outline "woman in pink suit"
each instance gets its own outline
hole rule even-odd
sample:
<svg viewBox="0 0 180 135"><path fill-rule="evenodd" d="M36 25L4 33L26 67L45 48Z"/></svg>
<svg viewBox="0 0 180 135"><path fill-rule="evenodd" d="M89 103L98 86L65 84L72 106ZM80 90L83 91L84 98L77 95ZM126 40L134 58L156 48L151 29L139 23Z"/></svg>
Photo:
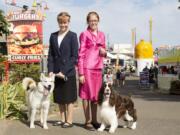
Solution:
<svg viewBox="0 0 180 135"><path fill-rule="evenodd" d="M98 128L97 115L96 116L97 110L97 104L98 94L102 84L102 77L103 59L106 55L105 44L105 37L104 33L98 30L99 16L96 12L89 12L87 16L88 29L81 33L80 38L80 46L78 60L79 79L80 83L80 90L79 94L80 98L82 98L84 112L85 118L85 128L89 130L95 130L95 128ZM90 112L91 109L91 114Z"/></svg>

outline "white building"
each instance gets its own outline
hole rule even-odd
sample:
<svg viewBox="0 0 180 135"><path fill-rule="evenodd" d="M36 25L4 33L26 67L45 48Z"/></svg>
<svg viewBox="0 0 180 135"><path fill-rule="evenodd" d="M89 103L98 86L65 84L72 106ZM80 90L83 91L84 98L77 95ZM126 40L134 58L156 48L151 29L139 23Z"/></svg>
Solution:
<svg viewBox="0 0 180 135"><path fill-rule="evenodd" d="M123 60L123 65L120 66L123 66L128 65L133 63L134 49L132 45L133 44L113 44L112 47L113 50L112 51L107 53L107 58L114 59L120 58L118 59Z"/></svg>

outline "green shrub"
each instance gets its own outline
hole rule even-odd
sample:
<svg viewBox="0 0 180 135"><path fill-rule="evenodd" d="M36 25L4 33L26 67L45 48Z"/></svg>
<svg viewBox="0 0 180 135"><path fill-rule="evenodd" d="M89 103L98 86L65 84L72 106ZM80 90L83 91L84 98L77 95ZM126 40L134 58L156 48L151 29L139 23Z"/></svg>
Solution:
<svg viewBox="0 0 180 135"><path fill-rule="evenodd" d="M175 81L171 81L170 94L180 94L180 80L173 80Z"/></svg>
<svg viewBox="0 0 180 135"><path fill-rule="evenodd" d="M11 64L10 69L10 75L9 79L10 83L14 84L15 83L19 81L23 81L21 80L25 77L30 77L34 79L35 81L39 81L40 68L39 64Z"/></svg>
<svg viewBox="0 0 180 135"><path fill-rule="evenodd" d="M0 119L4 119L8 118L13 119L22 119L26 118L26 114L22 111L22 108L25 107L25 95L24 90L23 90L20 82L18 82L13 85L8 83L1 84L0 87Z"/></svg>

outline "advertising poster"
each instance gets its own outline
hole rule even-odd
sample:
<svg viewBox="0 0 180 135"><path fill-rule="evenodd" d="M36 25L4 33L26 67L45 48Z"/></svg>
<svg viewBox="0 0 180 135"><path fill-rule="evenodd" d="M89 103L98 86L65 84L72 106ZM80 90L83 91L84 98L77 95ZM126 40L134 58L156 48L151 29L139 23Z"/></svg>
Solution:
<svg viewBox="0 0 180 135"><path fill-rule="evenodd" d="M9 28L11 33L10 34L7 38L7 43L9 60L12 61L37 61L41 59L41 55L43 54L43 41L42 37L43 33L42 26L42 18L43 20L41 13L37 13L30 11L23 12L21 11L13 11L15 12L10 12L7 16L7 18L10 24L10 28Z"/></svg>

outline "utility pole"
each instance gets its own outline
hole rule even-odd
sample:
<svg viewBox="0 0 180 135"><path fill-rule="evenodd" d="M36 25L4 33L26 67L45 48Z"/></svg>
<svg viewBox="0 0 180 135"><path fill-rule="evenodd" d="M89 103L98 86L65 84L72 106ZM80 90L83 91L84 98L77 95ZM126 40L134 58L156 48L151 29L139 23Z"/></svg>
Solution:
<svg viewBox="0 0 180 135"><path fill-rule="evenodd" d="M132 41L133 53L134 55L134 51L136 44L136 28L134 28L131 30L132 34Z"/></svg>
<svg viewBox="0 0 180 135"><path fill-rule="evenodd" d="M132 28L134 29L131 29L132 35L132 47L133 51L132 49L133 55L133 65L135 61L135 53L136 39L136 28Z"/></svg>
<svg viewBox="0 0 180 135"><path fill-rule="evenodd" d="M150 17L149 24L149 40L152 46L152 17Z"/></svg>

